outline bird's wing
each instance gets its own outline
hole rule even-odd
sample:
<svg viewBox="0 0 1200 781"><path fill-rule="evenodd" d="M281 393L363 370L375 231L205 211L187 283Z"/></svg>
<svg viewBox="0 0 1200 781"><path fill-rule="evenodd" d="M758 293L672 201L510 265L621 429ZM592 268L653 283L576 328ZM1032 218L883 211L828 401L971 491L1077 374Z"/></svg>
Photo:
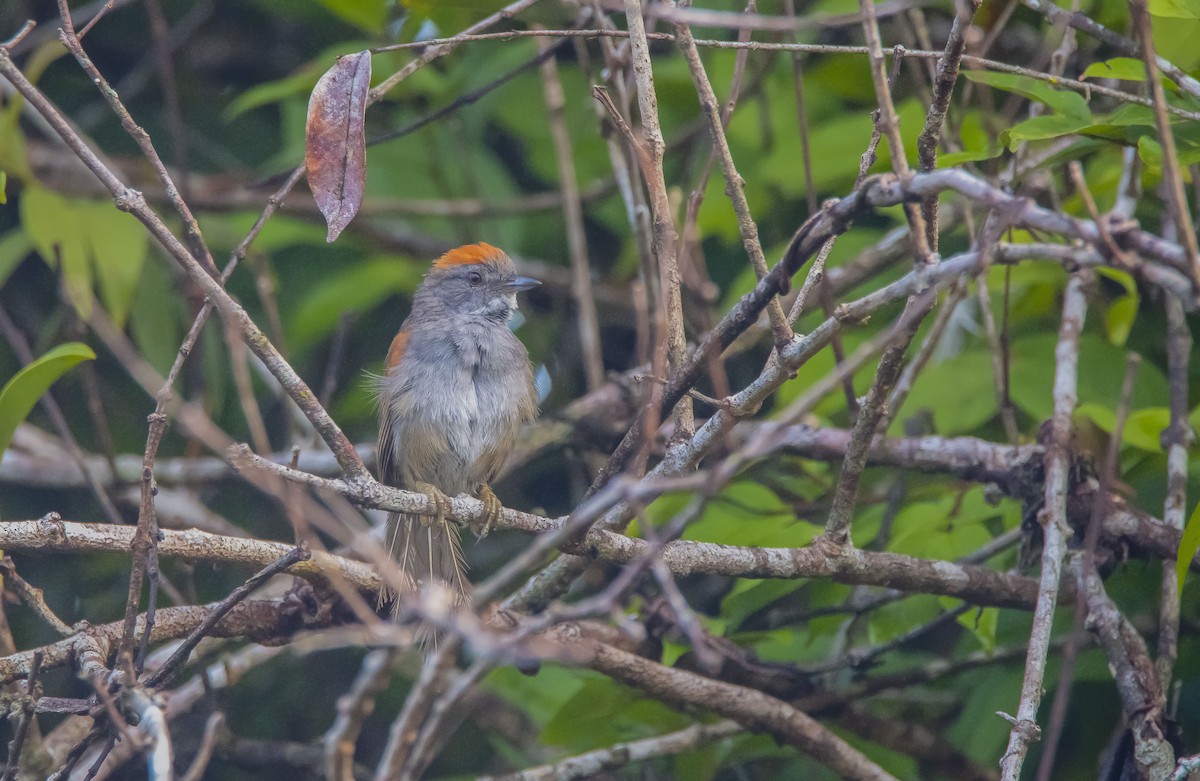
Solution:
<svg viewBox="0 0 1200 781"><path fill-rule="evenodd" d="M397 466L395 462L396 446L394 426L388 423L389 406L392 402L392 396L397 390L398 385L392 378L402 359L409 342L410 334L402 329L395 336L389 348L385 362L385 375L378 378L377 393L377 403L379 407L379 418L377 452L380 481L393 485L398 478Z"/></svg>

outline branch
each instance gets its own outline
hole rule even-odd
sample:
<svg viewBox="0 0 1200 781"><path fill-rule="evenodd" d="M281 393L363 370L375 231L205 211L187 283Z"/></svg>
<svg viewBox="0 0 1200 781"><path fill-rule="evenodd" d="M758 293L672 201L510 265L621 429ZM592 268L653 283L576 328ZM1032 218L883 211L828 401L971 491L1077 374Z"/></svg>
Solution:
<svg viewBox="0 0 1200 781"><path fill-rule="evenodd" d="M641 145L646 154L643 175L649 196L653 222L652 242L654 254L658 261L662 315L665 319L665 339L668 368L675 373L686 359L687 346L683 320L679 274L676 255L678 238L663 171L664 142L659 124L657 96L640 0L625 0L625 13L630 34L630 55L634 81L637 89L639 112L643 133ZM681 396L669 405L674 410L676 430L680 436L685 436L695 429L691 401L687 396Z"/></svg>
<svg viewBox="0 0 1200 781"><path fill-rule="evenodd" d="M584 639L583 643L587 654L586 665L618 681L637 688L675 708L702 707L738 722L750 731L771 734L777 741L799 748L843 778L883 780L894 778L850 745L803 712L782 701L755 690L717 681L689 672L664 666L606 644Z"/></svg>
<svg viewBox="0 0 1200 781"><path fill-rule="evenodd" d="M1055 352L1054 409L1047 448L1044 504L1038 518L1043 530L1042 569L1019 706L1010 735L1008 746L1000 762L1003 781L1018 781L1025 756L1031 743L1040 737L1037 715L1043 691L1042 686L1060 585L1062 565L1070 532L1067 520L1067 501L1071 455L1071 418L1077 402L1077 374L1079 355L1079 340L1086 312L1083 275L1079 273L1071 277L1066 290L1058 345Z"/></svg>
<svg viewBox="0 0 1200 781"><path fill-rule="evenodd" d="M141 193L127 188L106 163L93 151L52 103L15 66L8 51L0 47L0 72L29 103L53 128L71 150L96 176L111 194L118 208L135 216L221 312L232 327L239 331L250 348L263 362L314 426L337 457L340 465L347 475L355 480L370 476L345 435L320 404L315 395L284 359L246 312L200 264L147 204Z"/></svg>
<svg viewBox="0 0 1200 781"><path fill-rule="evenodd" d="M296 601L282 600L255 600L242 602L211 629L210 636L247 638L258 641L278 641L291 636L298 630L318 626L315 622L300 616ZM0 658L0 683L29 677L32 670L35 654L43 654L43 669L59 668L72 663L81 637L90 638L89 647L96 644L102 649L113 647L121 634L124 622L114 622L88 628L83 635L77 634L41 648ZM159 609L150 637L152 643L184 637L206 620L216 605L184 606ZM144 630L144 614L139 619L138 630Z"/></svg>
<svg viewBox="0 0 1200 781"><path fill-rule="evenodd" d="M41 520L0 523L0 547L7 552L66 553L99 552L129 552L135 532L135 527L67 522L53 514ZM227 537L194 530L182 531L162 530L159 545L160 555L191 562L202 561L221 562L262 569L294 550L294 545L243 538ZM340 578L362 592L373 593L378 591L382 581L372 567L364 563L317 551L310 560L300 561L287 568L285 572L322 585L333 577Z"/></svg>
<svg viewBox="0 0 1200 781"><path fill-rule="evenodd" d="M606 748L581 754L553 763L499 776L482 776L478 781L570 781L598 776L608 771L619 770L636 763L648 761L657 757L673 755L699 748L742 733L743 729L737 722L728 720L709 725L696 724L679 731L640 740L618 743Z"/></svg>

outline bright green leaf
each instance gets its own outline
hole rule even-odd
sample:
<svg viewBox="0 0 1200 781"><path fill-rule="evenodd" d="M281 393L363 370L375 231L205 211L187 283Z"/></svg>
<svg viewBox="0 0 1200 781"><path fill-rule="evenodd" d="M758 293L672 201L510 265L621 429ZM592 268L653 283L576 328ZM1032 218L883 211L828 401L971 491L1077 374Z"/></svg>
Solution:
<svg viewBox="0 0 1200 781"><path fill-rule="evenodd" d="M147 235L141 224L131 215L118 211L109 202L91 202L78 206L93 258L101 296L109 315L118 327L124 326L147 256Z"/></svg>
<svg viewBox="0 0 1200 781"><path fill-rule="evenodd" d="M1148 166L1155 169L1161 169L1163 159L1162 148L1159 142L1147 134L1138 138L1138 151L1140 159ZM1185 167L1200 162L1200 149L1186 149L1180 148L1177 154L1177 158L1180 165Z"/></svg>
<svg viewBox="0 0 1200 781"><path fill-rule="evenodd" d="M1139 59L1124 57L1116 57L1103 62L1092 63L1084 72L1080 79L1095 78L1107 78L1131 81L1146 81L1145 64Z"/></svg>
<svg viewBox="0 0 1200 781"><path fill-rule="evenodd" d="M1118 298L1110 304L1105 313L1105 330L1110 342L1117 346L1124 346L1127 340L1138 312L1140 297L1136 295L1126 295Z"/></svg>
<svg viewBox="0 0 1200 781"><path fill-rule="evenodd" d="M1200 504L1197 504L1188 521L1183 533L1176 559L1177 585L1181 594L1184 585L1186 576L1191 563L1200 547Z"/></svg>
<svg viewBox="0 0 1200 781"><path fill-rule="evenodd" d="M1053 372L1045 368L1054 365L1054 351L1058 341L1056 333L1041 333L1015 341L1012 350L1012 364L1010 372L1010 391L1013 403L1038 421L1049 419L1053 411ZM1125 371L1127 351L1114 346L1097 334L1090 332L1081 335L1078 386L1080 404L1093 402L1111 410L1118 404ZM1143 362L1137 369L1131 403L1133 409L1154 407L1168 397L1167 381L1162 371L1149 362Z"/></svg>
<svg viewBox="0 0 1200 781"><path fill-rule="evenodd" d="M1097 123L1101 125L1109 125L1120 127L1140 126L1148 128L1156 128L1156 121L1153 108L1137 104L1122 104L1108 115L1097 116Z"/></svg>
<svg viewBox="0 0 1200 781"><path fill-rule="evenodd" d="M1057 90L1050 83L1022 75L989 71L964 71L963 75L969 80L1023 96L1030 100L1040 102L1057 113L1078 120L1090 119L1090 113L1085 99L1077 93L1065 90Z"/></svg>
<svg viewBox="0 0 1200 781"><path fill-rule="evenodd" d="M1030 118L1001 133L1001 139L1011 151L1022 142L1057 138L1079 132L1095 124L1090 114L1078 116L1054 113Z"/></svg>
<svg viewBox="0 0 1200 781"><path fill-rule="evenodd" d="M996 634L999 616L998 608L989 607L972 609L958 616L957 622L972 634L980 644L985 653L991 654L995 650L996 644ZM941 597L940 601L943 607L950 610L962 605L961 601L948 597Z"/></svg>
<svg viewBox="0 0 1200 781"><path fill-rule="evenodd" d="M61 345L45 354L21 370L0 389L0 455L6 450L18 425L24 420L37 402L53 383L67 371L82 361L95 359L95 354L88 346L81 343L74 342Z"/></svg>
<svg viewBox="0 0 1200 781"><path fill-rule="evenodd" d="M1190 71L1200 64L1200 48L1195 45L1200 36L1200 19L1181 14L1176 16L1152 16L1151 25L1158 55L1185 71Z"/></svg>
<svg viewBox="0 0 1200 781"><path fill-rule="evenodd" d="M1000 155L1002 151L998 146L986 149L943 154L939 156L937 162L939 168L951 168L969 162L977 162L994 159Z"/></svg>
<svg viewBox="0 0 1200 781"><path fill-rule="evenodd" d="M933 412L936 433L944 435L961 434L972 430L992 419L997 414L998 406L993 377L993 367L990 353L983 350L972 350L931 365L918 375L906 404L906 409L913 411L924 409ZM903 419L896 419L891 426L892 433L899 434L903 431Z"/></svg>
<svg viewBox="0 0 1200 781"><path fill-rule="evenodd" d="M1137 292L1137 285L1132 275L1125 271L1103 266L1095 268L1097 275L1113 281L1119 284L1124 290L1126 294L1133 294Z"/></svg>
<svg viewBox="0 0 1200 781"><path fill-rule="evenodd" d="M1200 19L1200 0L1148 0L1147 9L1152 16L1186 19Z"/></svg>

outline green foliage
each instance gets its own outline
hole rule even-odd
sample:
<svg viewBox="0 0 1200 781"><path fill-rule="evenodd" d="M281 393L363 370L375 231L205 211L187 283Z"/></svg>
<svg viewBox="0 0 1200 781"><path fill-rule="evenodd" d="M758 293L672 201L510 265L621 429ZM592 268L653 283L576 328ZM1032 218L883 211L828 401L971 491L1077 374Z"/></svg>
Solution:
<svg viewBox="0 0 1200 781"><path fill-rule="evenodd" d="M85 360L95 360L95 353L82 343L67 343L59 346L35 360L6 382L0 390L0 455L7 449L18 425L24 420L37 402L55 381L74 366Z"/></svg>
<svg viewBox="0 0 1200 781"><path fill-rule="evenodd" d="M1146 75L1145 65L1142 60L1125 57L1117 57L1101 62L1095 62L1088 66L1081 75L1081 79L1094 78L1104 78L1134 81L1146 81Z"/></svg>
<svg viewBox="0 0 1200 781"><path fill-rule="evenodd" d="M92 309L94 282L98 281L102 299L110 316L119 327L125 323L147 254L147 237L144 228L131 216L117 211L111 203L68 199L40 186L29 186L24 192L20 202L22 226L29 239L47 264L61 271L67 296L81 316L86 318Z"/></svg>
<svg viewBox="0 0 1200 781"><path fill-rule="evenodd" d="M1198 503L1191 514L1186 525L1177 553L1176 564L1177 582L1180 594L1182 594L1187 574L1190 566L1200 548L1200 503Z"/></svg>
<svg viewBox="0 0 1200 781"><path fill-rule="evenodd" d="M1001 133L1001 140L1011 151L1024 142L1054 138L1080 131L1092 125L1092 115L1084 98L1078 92L1054 89L1048 82L1017 74L988 71L964 71L963 75L972 81L1009 92L1043 104L1051 113L1028 119Z"/></svg>
<svg viewBox="0 0 1200 781"><path fill-rule="evenodd" d="M433 254L452 244L485 239L547 269L547 285L523 306L520 334L554 386L542 409L550 420L583 392L557 162L540 73L535 67L421 130L368 147L364 208L335 246L328 248L302 183L257 237L228 286L315 390L331 378L333 415L357 443L376 434L364 374L376 371ZM230 6L177 51L195 209L215 258L226 259L252 228L267 197L303 155L305 113L314 83L339 55L427 35L452 35L503 5L499 0L258 0ZM200 303L192 286L148 244L140 224L46 164L47 144L20 98L7 95L0 113L0 269L2 303L42 350L74 335L96 299L152 367L165 374ZM1092 218L1062 167L1077 160L1102 213L1115 203L1125 149L1138 150L1142 192L1158 192L1163 161L1153 109L1014 74L964 69L937 166L994 175L1053 147L1059 151L1013 189L1078 218ZM808 169L789 54L753 51L727 136L769 261L774 263L808 213L808 180L818 201L848 193L872 133L875 97L866 57L807 53L803 59ZM879 592L825 580L696 577L680 582L700 626L761 661L818 668L847 649L892 641L962 605L949 597L914 596L859 616L845 602ZM1169 422L1160 300L1134 273L1102 267L1082 337L1076 428L1097 453L1113 431L1126 358L1141 354L1116 478L1131 487L1127 500L1141 511L1159 514L1166 463L1159 436ZM548 662L535 678L502 667L485 678L487 693L529 725L534 741L512 741L498 729L475 741L455 734L447 750L464 776L507 770L668 731L709 716L680 712L593 673ZM612 167L609 141L627 152L623 138L600 121L589 91L605 64L597 42L566 45L557 57L576 179L589 196L583 207L607 371L633 368L636 313L629 301L640 253ZM1018 525L1025 507L949 475L873 466L865 470L854 520L854 544L923 559L958 560ZM803 549L822 531L841 464L785 453L751 464L713 498L681 537L713 544ZM923 433L1004 442L991 342L973 285L887 431L892 437ZM1060 264L1025 259L988 272L991 314L1003 334L1020 444L1032 444L1052 410L1054 352L1066 274ZM865 701L881 713L942 729L946 740L983 766L1003 752L1004 725L993 713L1013 711L1021 664L1007 662ZM419 70L366 112L367 138L383 137L486 87L536 56L536 41L476 41ZM710 151L691 76L673 44L657 42L653 65L667 150L668 194L680 215ZM880 660L881 669L839 670L824 678L834 686L1028 642L1028 622L1013 611L976 607ZM764 736L746 735L654 762L646 777L826 777L816 763ZM755 285L718 165L704 187L695 238L721 314ZM216 317L202 334L175 390L236 438L247 438L223 327ZM497 492L515 507L566 513L590 473L593 439L585 438L507 477ZM21 67L81 124L104 106L55 39L21 54ZM122 454L141 450L150 400L114 361L96 364L107 421ZM1151 0L1156 45L1183 69L1200 67L1197 0ZM1145 66L1081 35L1066 73L1144 90ZM909 161L926 114L927 62L906 57L893 88ZM145 32L116 12L89 34L106 74L134 74L145 51L124 51ZM826 269L855 264L905 218L899 207L864 214L835 245ZM116 122L105 115L85 128L162 215L170 212ZM216 483L202 491L233 523L291 540L276 507L263 509ZM21 404L0 395L0 426L24 413L58 374L92 354L66 345L36 363L41 391L22 378ZM800 369L748 424L768 424L837 364L828 348ZM160 91L152 87L123 96L171 166L174 148ZM64 585L47 578L51 603L116 614L123 596L94 595L91 569ZM1009 21L1022 34L996 37L993 49L1008 61L1060 36L1022 9ZM1085 720L1069 718L1066 745L1092 759L1120 708L1114 700ZM287 403L256 374L252 380L274 449L295 442ZM944 210L940 251L947 257L974 246L988 214L981 209L955 223ZM735 392L760 371L770 346L762 340L730 350L723 364ZM1112 591L1124 608L1158 587L1157 572L1128 561ZM855 419L840 388L817 403L804 424L849 427ZM847 355L895 320L900 303L863 323L844 323L840 344ZM664 526L695 497L683 491L653 501L631 532ZM705 49L703 59L720 101L729 94L737 52ZM1181 166L1200 162L1200 124L1172 117ZM907 256L828 302L833 306L884 286L910 269ZM506 25L570 26L575 18L556 4L540 4ZM469 551L481 579L512 549L499 534ZM361 746L380 746L401 694L393 692L369 721ZM101 452L100 435L89 430L83 393L64 387L85 450ZM1128 5L1118 0L1096 0L1083 11L1128 34ZM859 42L854 25L796 33L803 43ZM902 777L922 777L923 768L883 748L861 747ZM658 639L663 664L677 664L691 649L687 638L674 631ZM373 55L375 84L412 60L412 50ZM1200 541L1199 506L1179 550L1180 586ZM288 740L314 741L325 726L311 710L290 724ZM686 285L689 338L706 329L705 301ZM164 440L162 459L201 452L174 424ZM1162 201L1147 196L1133 215L1150 231L1165 222ZM1108 683L1103 657L1081 656L1080 681ZM856 0L822 0L803 9L812 14L858 13ZM213 591L218 573L198 567L168 575ZM796 329L807 333L829 315L814 295ZM952 3L927 6L931 34L950 26ZM289 670L266 667L264 686L294 692ZM631 622L652 597L650 584L622 606ZM1197 101L1165 80L1171 105L1197 112ZM251 702L263 734L271 734L274 704ZM853 394L865 394L876 367L871 363L853 378ZM1000 238L1011 243L1055 241L1014 228ZM903 40L907 27L884 18L886 45ZM1200 459L1192 453L1188 496L1200 494ZM893 169L886 140L869 174ZM322 703L340 695L324 680L310 682ZM29 499L4 487L0 511ZM16 373L11 356L0 350L0 377ZM358 657L336 659L342 685ZM987 564L1001 570L1013 564L1011 551ZM1200 405L1193 393L1191 425L1200 425ZM106 563L105 577L124 578L117 564ZM1195 685L1181 653L1184 687ZM590 578L569 599L597 588Z"/></svg>

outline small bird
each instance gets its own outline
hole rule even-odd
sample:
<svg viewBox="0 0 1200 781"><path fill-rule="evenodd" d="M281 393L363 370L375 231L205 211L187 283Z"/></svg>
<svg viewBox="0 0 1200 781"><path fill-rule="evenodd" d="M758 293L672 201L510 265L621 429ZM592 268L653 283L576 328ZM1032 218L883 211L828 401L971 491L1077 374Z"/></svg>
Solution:
<svg viewBox="0 0 1200 781"><path fill-rule="evenodd" d="M394 513L388 516L389 545L394 559L418 588L437 580L462 602L466 600L469 585L457 527L446 523L450 496L468 492L484 502L485 519L476 530L479 537L487 534L503 508L490 486L515 444L521 427L537 416L537 396L527 350L507 324L518 306L516 294L539 286L539 280L517 275L512 259L500 249L482 242L453 249L437 259L416 291L411 310L391 344L383 376L378 378L379 429L378 454L381 480L386 484L429 495L438 506L435 518ZM396 595L383 593L380 598L381 605Z"/></svg>

